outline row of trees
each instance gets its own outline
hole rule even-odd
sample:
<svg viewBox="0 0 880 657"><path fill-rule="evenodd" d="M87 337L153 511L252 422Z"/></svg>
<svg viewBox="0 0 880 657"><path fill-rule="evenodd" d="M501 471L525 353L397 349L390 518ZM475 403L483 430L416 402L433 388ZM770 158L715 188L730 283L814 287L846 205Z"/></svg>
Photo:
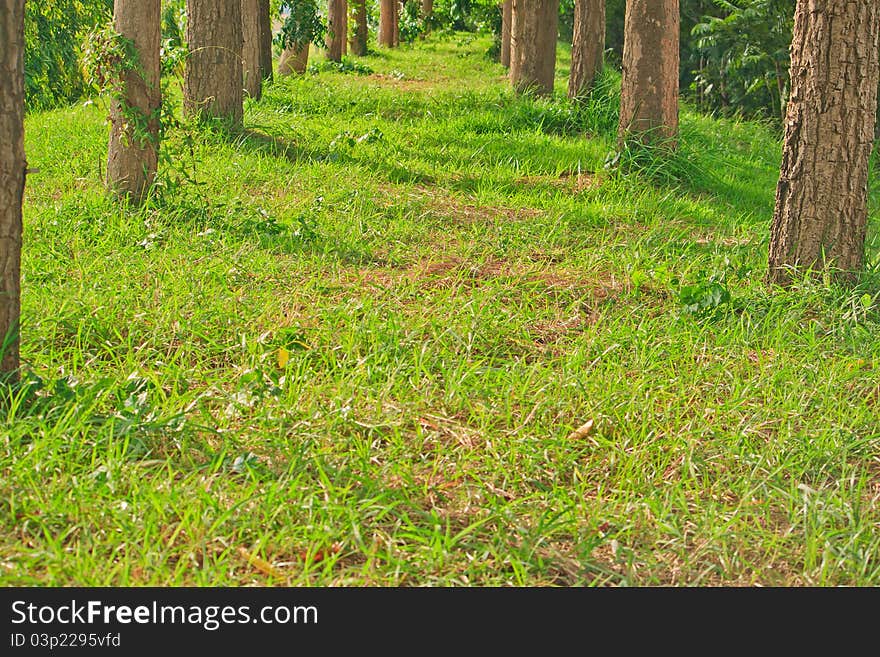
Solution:
<svg viewBox="0 0 880 657"><path fill-rule="evenodd" d="M244 93L255 99L261 98L263 82L273 77L272 32L270 0L186 0L186 38L188 53L183 86L184 110L191 118L223 120L232 129L242 125ZM136 204L144 199L157 173L161 107L161 24L159 19L161 0L114 0L114 29L122 45L131 45L131 52L123 54L138 65L115 61L117 79L111 107L111 130L107 176L108 187L116 194ZM324 35L315 0L281 2L286 18L281 31L283 50L279 65L280 74L303 71L310 43ZM325 44L327 59L339 62L350 46L353 53L365 54L367 50L367 6L365 0L328 0ZM399 45L399 17L402 3L397 0L380 0L379 44L390 48ZM421 8L427 17L432 13L433 0L422 0ZM356 29L349 30L349 16Z"/></svg>
<svg viewBox="0 0 880 657"><path fill-rule="evenodd" d="M678 129L679 67L679 0L628 0L626 15L619 133L620 147L632 142L674 145ZM506 0L503 4L501 62L510 67L510 80L517 91L551 96L554 90L558 33L559 0ZM569 97L576 101L586 97L602 68L605 49L606 0L577 0L575 4L570 75L568 89Z"/></svg>
<svg viewBox="0 0 880 657"><path fill-rule="evenodd" d="M791 93L786 110L783 156L771 232L768 279L777 284L790 284L799 271L833 269L837 278L853 281L863 266L868 214L867 200L869 163L874 144L880 49L880 0L799 0L796 9L791 50ZM648 144L675 148L679 117L680 0L627 0L625 18L619 134L619 148ZM511 6L510 33L510 76L515 87L550 94L553 88L559 0L508 0ZM606 0L576 0L570 95L576 99L588 89L601 64L595 59Z"/></svg>
<svg viewBox="0 0 880 657"><path fill-rule="evenodd" d="M301 0L297 2L284 3L288 12L281 33L284 49L280 57L279 70L280 74L303 73L306 69L309 48L312 42L320 41L326 30L325 53L329 61L340 62L343 56L349 53L356 56L365 56L368 52L369 27L368 22L368 4L366 0L327 0L326 15L326 27L321 19L317 0ZM379 0L379 21L377 38L379 45L392 48L400 45L401 38L400 17L404 4L398 0ZM433 13L433 0L422 0L421 9L427 20Z"/></svg>
<svg viewBox="0 0 880 657"><path fill-rule="evenodd" d="M680 85L683 93L702 109L746 116L775 117L781 123L789 90L788 69L795 0L680 0L681 26ZM25 91L28 110L46 109L78 100L88 89L81 64L82 35L104 22L115 0L54 0L42 3L28 2L25 7ZM495 32L496 42L488 52L497 59L501 53L502 13L497 0L407 0L401 6L396 34L398 42L408 42L431 30L475 30ZM616 66L622 59L624 36L625 0L606 0L606 48ZM163 0L163 38L165 45L181 43L185 0ZM324 0L297 0L288 4L324 35L329 4ZM574 0L559 0L559 33L562 40L572 40L578 5ZM366 43L368 15L370 37L381 30L378 18L380 0L365 0L360 43ZM355 17L360 0L349 0L348 28L350 54L361 56L366 52L354 45ZM271 0L272 13L277 15L281 0ZM298 59L290 62L300 67Z"/></svg>
<svg viewBox="0 0 880 657"><path fill-rule="evenodd" d="M791 63L792 92L786 115L783 158L772 226L768 280L785 285L801 272L832 269L841 280L853 280L862 267L867 223L867 185L877 107L877 90L880 73L880 0L799 0L795 16ZM259 96L259 87L272 71L268 0L186 0L188 57L184 85L184 109L192 118L220 118L234 129L241 125L243 93ZM119 81L113 95L107 185L112 192L135 203L143 199L156 175L161 113L160 0L114 0L114 25L118 38L111 58ZM680 0L628 0L626 6L619 133L620 148L657 147L674 150L678 134ZM24 85L24 0L6 0L0 9L0 141L11 146L0 152L0 334L5 336L0 370L13 373L18 367L19 272L21 236L21 202L26 168L23 145ZM560 0L505 0L502 11L502 61L510 67L510 80L518 92L552 93L554 82ZM586 96L603 62L606 0L576 0L569 94L576 100ZM330 58L341 57L349 12L346 0L330 0L327 48ZM381 0L380 43L390 46L397 44L399 1ZM351 0L357 21L365 3ZM303 4L285 3L292 12ZM284 45L297 45L291 38Z"/></svg>

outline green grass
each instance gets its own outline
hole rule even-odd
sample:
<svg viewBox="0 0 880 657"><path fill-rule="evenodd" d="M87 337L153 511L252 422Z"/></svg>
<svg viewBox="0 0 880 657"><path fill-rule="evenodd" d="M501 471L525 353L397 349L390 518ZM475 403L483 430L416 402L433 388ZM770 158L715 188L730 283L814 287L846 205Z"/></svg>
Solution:
<svg viewBox="0 0 880 657"><path fill-rule="evenodd" d="M807 280L786 293L763 285L780 145L771 127L702 117L684 108L680 154L624 171L602 167L614 143L617 77L610 72L586 110L576 111L564 100L566 53L560 60L556 100L514 99L498 66L482 57L489 41L461 35L363 58L373 75L327 71L275 83L261 102L246 105L246 132L233 137L210 131L170 134L175 166L163 165L160 193L141 211L121 209L105 198L101 183L107 132L103 103L32 115L27 124L28 178L23 257L23 354L29 383L3 406L0 432L0 582L7 585L879 585L880 578L880 433L878 421L880 351L875 202L869 248L870 271L855 291ZM589 419L596 424L586 437L568 437Z"/></svg>

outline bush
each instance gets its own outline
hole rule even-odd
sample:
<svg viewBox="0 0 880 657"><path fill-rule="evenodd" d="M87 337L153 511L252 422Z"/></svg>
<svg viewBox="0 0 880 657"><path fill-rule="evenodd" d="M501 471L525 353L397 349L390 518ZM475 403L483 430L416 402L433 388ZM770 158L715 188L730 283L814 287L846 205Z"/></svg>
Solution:
<svg viewBox="0 0 880 657"><path fill-rule="evenodd" d="M399 34L401 42L408 43L414 42L419 36L425 32L425 27L421 15L420 3L411 1L404 4L399 17Z"/></svg>
<svg viewBox="0 0 880 657"><path fill-rule="evenodd" d="M25 98L28 111L48 109L73 102L81 97L86 87L86 82L80 65L82 37L91 29L111 19L113 0L52 0L52 2L25 2Z"/></svg>
<svg viewBox="0 0 880 657"><path fill-rule="evenodd" d="M317 0L288 0L281 2L280 8L283 21L280 33L275 37L280 48L298 48L311 43L322 46L327 29L325 21L321 15Z"/></svg>
<svg viewBox="0 0 880 657"><path fill-rule="evenodd" d="M789 48L792 36L794 8L794 0L741 0L724 3L724 10L715 15L706 15L693 27L692 34L696 68L691 89L701 108L752 117L767 116L781 121L784 116L789 89Z"/></svg>

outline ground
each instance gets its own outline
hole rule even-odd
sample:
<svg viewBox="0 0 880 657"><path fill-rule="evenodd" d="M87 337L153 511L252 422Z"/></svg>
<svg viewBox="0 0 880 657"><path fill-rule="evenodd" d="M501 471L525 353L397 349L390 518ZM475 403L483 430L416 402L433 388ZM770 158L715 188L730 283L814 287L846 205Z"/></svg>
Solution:
<svg viewBox="0 0 880 657"><path fill-rule="evenodd" d="M102 193L107 130L104 100L27 117L27 151L31 168L25 203L22 348L27 383L5 402L0 447L0 582L45 585L875 585L880 583L880 461L876 217L873 195L868 275L855 291L808 279L786 292L763 284L780 146L775 126L708 118L683 107L681 150L676 154L626 154L612 168L618 77L611 69L584 109L564 100L568 53L560 52L556 100L516 99L500 66L485 57L489 39L459 33L371 55L340 71L326 65L303 77L277 80L261 102L247 102L244 133L178 127L169 132L157 195L141 210L119 208Z"/></svg>

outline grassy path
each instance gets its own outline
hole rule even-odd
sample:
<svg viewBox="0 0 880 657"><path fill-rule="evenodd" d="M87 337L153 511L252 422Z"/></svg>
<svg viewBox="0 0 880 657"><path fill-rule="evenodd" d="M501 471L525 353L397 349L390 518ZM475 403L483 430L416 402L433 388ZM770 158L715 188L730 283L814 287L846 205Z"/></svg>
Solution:
<svg viewBox="0 0 880 657"><path fill-rule="evenodd" d="M30 387L5 405L0 426L0 582L5 584L160 585L751 585L880 585L880 431L878 423L880 340L876 275L853 292L807 283L785 294L762 285L780 148L770 129L684 113L682 153L640 175L604 169L616 126L613 73L587 109L511 97L499 66L482 57L488 42L463 35L358 60L361 71L325 71L273 85L262 102L247 105L245 134L174 132L158 198L141 212L122 212L103 198L100 181L107 136L102 103L29 117L27 147L32 167L25 210L23 355L32 370ZM558 82L562 92L567 61L562 57Z"/></svg>

